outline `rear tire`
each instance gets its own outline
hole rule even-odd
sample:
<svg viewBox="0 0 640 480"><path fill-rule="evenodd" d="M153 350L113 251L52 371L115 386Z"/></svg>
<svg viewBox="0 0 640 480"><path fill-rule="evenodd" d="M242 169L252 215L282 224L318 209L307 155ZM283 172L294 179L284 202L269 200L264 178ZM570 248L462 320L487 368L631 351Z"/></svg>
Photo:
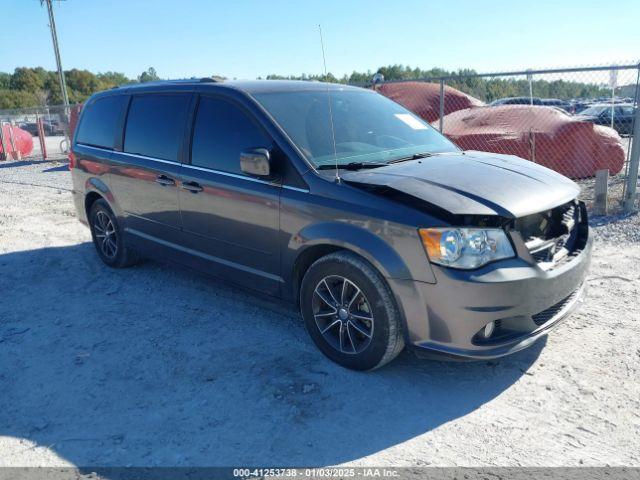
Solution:
<svg viewBox="0 0 640 480"><path fill-rule="evenodd" d="M364 259L348 251L340 251L325 256L314 262L304 275L300 290L300 309L308 331L318 348L330 359L347 368L355 370L371 370L381 367L395 358L404 347L400 314L392 294L386 282L380 273Z"/></svg>
<svg viewBox="0 0 640 480"><path fill-rule="evenodd" d="M139 260L134 251L127 247L124 237L124 233L118 222L116 217L104 199L98 199L92 204L89 215L89 221L93 242L97 252L102 261L108 266L114 268L124 268L134 264Z"/></svg>

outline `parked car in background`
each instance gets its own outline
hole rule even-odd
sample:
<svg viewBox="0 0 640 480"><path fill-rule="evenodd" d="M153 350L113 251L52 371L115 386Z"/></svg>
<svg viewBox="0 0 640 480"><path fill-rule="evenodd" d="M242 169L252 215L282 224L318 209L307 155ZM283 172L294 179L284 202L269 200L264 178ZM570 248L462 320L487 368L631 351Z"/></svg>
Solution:
<svg viewBox="0 0 640 480"><path fill-rule="evenodd" d="M21 129L28 132L33 136L38 136L38 130L37 123L33 122L21 122L18 124Z"/></svg>
<svg viewBox="0 0 640 480"><path fill-rule="evenodd" d="M553 98L543 98L541 100L543 106L547 106L559 108L569 113L575 113L571 103L569 101Z"/></svg>
<svg viewBox="0 0 640 480"><path fill-rule="evenodd" d="M585 100L575 99L571 101L571 109L570 113L577 114L588 108L593 105L593 102L589 100Z"/></svg>
<svg viewBox="0 0 640 480"><path fill-rule="evenodd" d="M440 85L435 82L391 82L380 85L375 89L379 93L400 104L428 122L436 121L440 116ZM448 114L458 110L484 106L483 102L472 96L445 84L444 89L444 115Z"/></svg>
<svg viewBox="0 0 640 480"><path fill-rule="evenodd" d="M463 149L470 149L515 155L545 166L570 178L582 178L594 176L597 170L608 169L613 176L621 171L624 165L625 155L620 135L613 129L581 120L579 116L569 114L558 108L521 105L503 105L492 107L471 109L454 112L444 117L444 134Z"/></svg>
<svg viewBox="0 0 640 480"><path fill-rule="evenodd" d="M43 120L43 128L45 136L56 136L63 135L64 131L60 124L60 122L56 120ZM23 122L19 126L24 130L29 132L33 136L38 136L38 127L36 122Z"/></svg>
<svg viewBox="0 0 640 480"><path fill-rule="evenodd" d="M141 254L187 265L236 284L295 302L314 344L330 359L351 369L370 370L391 361L406 345L423 355L479 359L500 357L525 348L557 326L582 299L592 247L585 204L578 200L579 187L567 178L540 165L511 156L462 151L431 126L400 105L371 90L326 83L282 81L217 82L205 81L161 82L116 88L90 97L83 108L75 134L70 161L75 206L80 220L89 226L98 256L109 267L131 266Z"/></svg>
<svg viewBox="0 0 640 480"><path fill-rule="evenodd" d="M490 103L490 106L509 105L536 105L540 106L544 105L542 99L537 97L508 97L504 98L498 99Z"/></svg>
<svg viewBox="0 0 640 480"><path fill-rule="evenodd" d="M529 97L523 96L521 97L509 97L498 99L490 103L490 106L511 105L526 105L545 106L561 108L563 110L567 112L572 113L570 102L564 100L553 98L549 98Z"/></svg>
<svg viewBox="0 0 640 480"><path fill-rule="evenodd" d="M613 114L613 127L619 134L631 134L632 132L636 108L631 104L600 104L592 105L581 111L576 117L583 121L585 121L600 125L608 126L612 126L612 112Z"/></svg>

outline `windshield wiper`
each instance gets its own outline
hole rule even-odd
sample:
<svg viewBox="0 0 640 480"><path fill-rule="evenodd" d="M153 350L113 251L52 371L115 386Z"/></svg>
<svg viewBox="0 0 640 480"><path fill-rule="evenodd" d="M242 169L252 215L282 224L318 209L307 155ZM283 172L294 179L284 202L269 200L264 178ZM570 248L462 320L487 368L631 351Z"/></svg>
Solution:
<svg viewBox="0 0 640 480"><path fill-rule="evenodd" d="M361 162L352 162L345 164L337 164L338 169L352 170L356 170L372 168L377 168L382 167L387 165L387 163ZM332 170L336 169L336 164L324 164L317 167L318 170Z"/></svg>
<svg viewBox="0 0 640 480"><path fill-rule="evenodd" d="M425 152L422 153L417 153L409 156L403 157L402 157L389 161L388 164L400 163L405 161L414 160L430 157L436 154L433 153Z"/></svg>

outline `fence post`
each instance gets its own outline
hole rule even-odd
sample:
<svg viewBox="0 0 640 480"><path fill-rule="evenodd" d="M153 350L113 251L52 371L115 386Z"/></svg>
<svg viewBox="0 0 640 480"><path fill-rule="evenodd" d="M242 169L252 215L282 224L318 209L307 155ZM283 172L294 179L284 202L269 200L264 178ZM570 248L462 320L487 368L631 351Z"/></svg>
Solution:
<svg viewBox="0 0 640 480"><path fill-rule="evenodd" d="M8 160L9 158L5 140L4 135L4 122L0 121L0 149L2 150L0 153L0 160Z"/></svg>
<svg viewBox="0 0 640 480"><path fill-rule="evenodd" d="M444 80L441 79L440 82L439 113L439 130L441 134L443 131L443 127L444 107L444 103L445 99L444 94Z"/></svg>
<svg viewBox="0 0 640 480"><path fill-rule="evenodd" d="M596 171L595 184L595 190L594 213L596 215L608 215L608 193L609 171L608 169Z"/></svg>
<svg viewBox="0 0 640 480"><path fill-rule="evenodd" d="M39 141L41 149L41 154L44 160L48 159L47 158L47 154L46 145L45 134L42 117L38 117L37 120L37 125Z"/></svg>
<svg viewBox="0 0 640 480"><path fill-rule="evenodd" d="M632 213L635 209L636 194L638 179L640 156L640 105L636 105L636 108L634 121L633 138L629 161L629 166L627 180L626 193L623 206L625 213Z"/></svg>

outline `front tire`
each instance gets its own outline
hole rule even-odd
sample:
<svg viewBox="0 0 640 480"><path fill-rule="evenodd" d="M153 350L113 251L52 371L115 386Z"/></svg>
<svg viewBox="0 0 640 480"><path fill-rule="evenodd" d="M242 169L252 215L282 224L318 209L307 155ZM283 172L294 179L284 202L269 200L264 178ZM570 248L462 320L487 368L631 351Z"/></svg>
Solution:
<svg viewBox="0 0 640 480"><path fill-rule="evenodd" d="M347 368L355 370L370 370L381 367L395 358L404 347L399 311L389 287L380 273L364 259L350 252L341 251L324 256L316 261L306 272L300 288L300 309L308 331L318 348L330 359Z"/></svg>
<svg viewBox="0 0 640 480"><path fill-rule="evenodd" d="M104 199L99 199L92 204L89 215L89 221L93 242L97 252L102 261L108 266L114 268L122 268L130 266L136 263L138 259L134 252L127 247L124 238L124 233L111 209Z"/></svg>

